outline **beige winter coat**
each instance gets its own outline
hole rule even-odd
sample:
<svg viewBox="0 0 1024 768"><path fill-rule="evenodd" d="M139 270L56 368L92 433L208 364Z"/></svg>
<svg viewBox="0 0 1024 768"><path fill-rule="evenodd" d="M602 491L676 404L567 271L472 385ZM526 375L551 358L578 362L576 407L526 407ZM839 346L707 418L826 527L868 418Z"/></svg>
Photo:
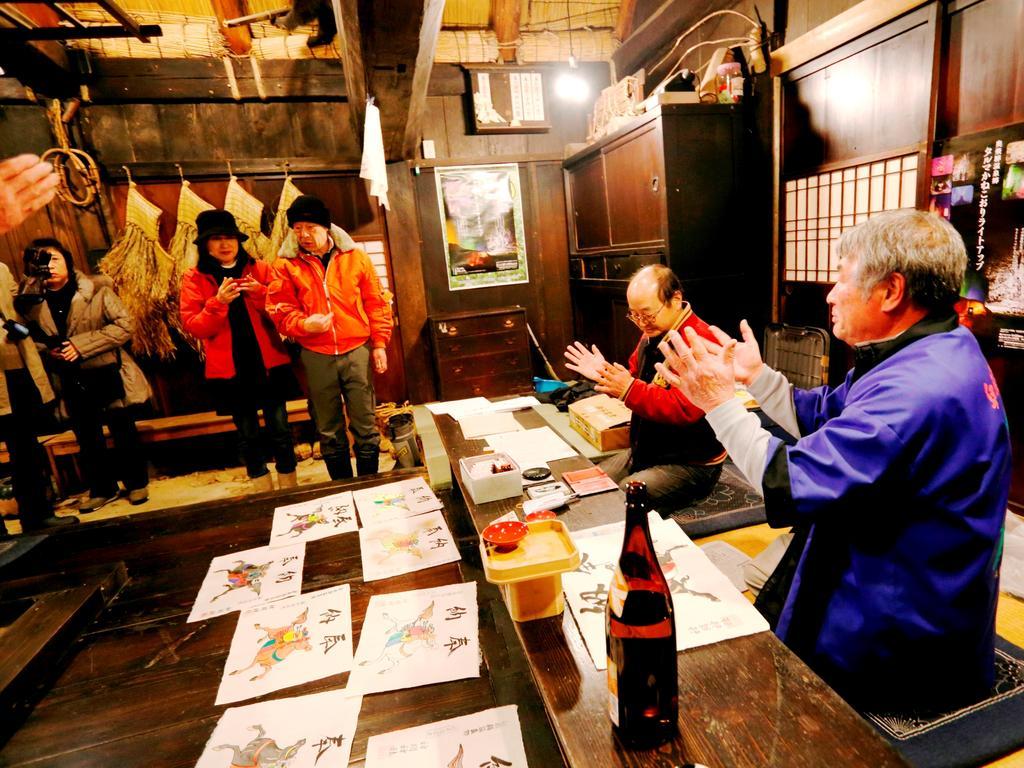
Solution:
<svg viewBox="0 0 1024 768"><path fill-rule="evenodd" d="M125 399L112 402L108 407L117 408L144 403L152 397L152 390L142 371L124 347L131 340L134 324L116 293L108 286L109 279L101 276L94 279L76 270L77 290L72 299L67 320L67 338L82 355L81 369L85 370L116 364L120 353L120 373L126 394ZM40 330L49 335L55 335L59 332L47 305L44 301L33 311L31 318L37 320Z"/></svg>
<svg viewBox="0 0 1024 768"><path fill-rule="evenodd" d="M47 403L55 399L41 359L34 343L29 337L17 342L22 359L40 394L42 402ZM12 320L18 318L12 302L17 290L17 285L8 267L0 261L0 309L4 317ZM8 415L12 412L5 377L0 374L0 416ZM0 343L6 343L6 332L0 327Z"/></svg>

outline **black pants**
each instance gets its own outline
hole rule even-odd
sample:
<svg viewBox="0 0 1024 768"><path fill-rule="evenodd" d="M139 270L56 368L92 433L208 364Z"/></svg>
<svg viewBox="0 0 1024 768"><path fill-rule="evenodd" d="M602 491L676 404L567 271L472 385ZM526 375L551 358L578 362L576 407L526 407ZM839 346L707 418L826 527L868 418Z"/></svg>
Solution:
<svg viewBox="0 0 1024 768"><path fill-rule="evenodd" d="M114 495L117 491L117 480L122 481L127 491L144 488L148 485L147 463L142 448L135 422L135 416L131 408L120 408L104 411L97 407L82 404L72 410L72 427L80 447L82 467L91 497L106 498ZM114 447L112 452L108 450L103 430L104 422L109 428Z"/></svg>
<svg viewBox="0 0 1024 768"><path fill-rule="evenodd" d="M296 465L293 442L284 401L268 399L263 405L263 410L266 428L272 445L276 468L279 474L288 474L295 471ZM238 431L239 448L246 466L247 473L250 478L256 478L265 475L268 471L260 439L260 428L257 409L253 408L237 409L231 416Z"/></svg>
<svg viewBox="0 0 1024 768"><path fill-rule="evenodd" d="M43 519L52 515L52 507L49 496L50 478L45 454L37 439L44 413L38 391L27 370L19 369L4 372L12 410L12 414L0 417L0 436L6 444L12 465L12 485L23 529L37 527Z"/></svg>

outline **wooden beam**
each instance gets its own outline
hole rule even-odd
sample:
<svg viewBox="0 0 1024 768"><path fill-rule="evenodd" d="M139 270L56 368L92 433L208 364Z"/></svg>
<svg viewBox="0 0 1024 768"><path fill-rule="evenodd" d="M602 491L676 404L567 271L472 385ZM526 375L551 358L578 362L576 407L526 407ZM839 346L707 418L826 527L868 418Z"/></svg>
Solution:
<svg viewBox="0 0 1024 768"><path fill-rule="evenodd" d="M98 5L129 31L143 43L148 43L150 35L145 32L134 18L126 12L113 0L95 0L96 4Z"/></svg>
<svg viewBox="0 0 1024 768"><path fill-rule="evenodd" d="M771 75L777 76L789 71L872 30L877 28L926 3L921 0L864 0L859 3L771 53Z"/></svg>
<svg viewBox="0 0 1024 768"><path fill-rule="evenodd" d="M715 3L715 0L698 0L694 2L678 2L674 0L666 0L613 52L612 57L617 75L621 77L632 74L656 58L658 53L672 41L675 37L708 12Z"/></svg>
<svg viewBox="0 0 1024 768"><path fill-rule="evenodd" d="M348 173L359 170L360 166L349 159L267 157L248 160L232 160L232 170L235 174L248 177L263 176L278 178L284 174L286 169L293 174L329 174ZM226 175L226 164L222 161L193 161L183 160L179 162L165 161L126 163L133 179L140 180L179 179L178 165L187 178L194 180L204 178L223 179ZM116 182L127 182L124 164L112 163L104 166L105 176Z"/></svg>
<svg viewBox="0 0 1024 768"><path fill-rule="evenodd" d="M33 29L11 28L0 28L0 42L49 41L57 41L77 39L103 39L145 36L145 42L149 42L150 38L164 36L160 25L141 25L138 33L116 25L100 25L96 26L68 27L64 26L46 27L38 27Z"/></svg>
<svg viewBox="0 0 1024 768"><path fill-rule="evenodd" d="M5 45L0 45L0 64L6 75L16 78L25 86L40 94L53 97L65 97L77 95L80 81L69 60L67 51L60 43L47 41L35 42L8 41ZM0 36L5 32L9 30L0 30Z"/></svg>
<svg viewBox="0 0 1024 768"><path fill-rule="evenodd" d="M93 103L168 102L219 102L236 100L223 65L216 59L146 59L97 57L93 61L92 75L88 82L90 98ZM346 88L341 62L335 59L266 59L259 62L264 90L268 101L296 99L326 101L340 101L345 99ZM233 70L240 99L244 101L261 100L251 68L244 62Z"/></svg>
<svg viewBox="0 0 1024 768"><path fill-rule="evenodd" d="M247 0L211 0L216 15L221 33L224 37L232 53L240 55L246 55L250 52L252 45L251 29L246 25L227 27L225 21L248 15L249 11Z"/></svg>
<svg viewBox="0 0 1024 768"><path fill-rule="evenodd" d="M517 58L517 46L513 44L520 38L521 0L492 0L492 27L499 45L499 53L503 62L515 62Z"/></svg>
<svg viewBox="0 0 1024 768"><path fill-rule="evenodd" d="M436 48L442 22L445 0L425 0L423 18L420 28L419 43L412 75L412 87L408 102L408 108L402 150L402 159L414 158L422 132L427 98Z"/></svg>
<svg viewBox="0 0 1024 768"><path fill-rule="evenodd" d="M332 0L338 28L338 45L341 52L342 65L350 109L351 124L361 146L362 140L368 79L364 57L359 15L359 0Z"/></svg>
<svg viewBox="0 0 1024 768"><path fill-rule="evenodd" d="M613 38L618 41L622 42L629 38L633 30L634 19L636 7L636 0L621 0L617 22L613 34Z"/></svg>

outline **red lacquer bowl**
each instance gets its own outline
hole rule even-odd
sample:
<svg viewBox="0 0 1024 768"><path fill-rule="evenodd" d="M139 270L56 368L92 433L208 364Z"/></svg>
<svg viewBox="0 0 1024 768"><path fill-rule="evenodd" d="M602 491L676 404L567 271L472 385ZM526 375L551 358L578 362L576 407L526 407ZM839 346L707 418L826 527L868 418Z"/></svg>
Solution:
<svg viewBox="0 0 1024 768"><path fill-rule="evenodd" d="M557 518L557 514L552 510L541 510L533 512L526 515L527 522L531 522Z"/></svg>
<svg viewBox="0 0 1024 768"><path fill-rule="evenodd" d="M529 529L525 523L516 521L504 521L497 523L491 524L482 531L481 536L484 541L498 552L508 552L514 550L518 544L528 533Z"/></svg>

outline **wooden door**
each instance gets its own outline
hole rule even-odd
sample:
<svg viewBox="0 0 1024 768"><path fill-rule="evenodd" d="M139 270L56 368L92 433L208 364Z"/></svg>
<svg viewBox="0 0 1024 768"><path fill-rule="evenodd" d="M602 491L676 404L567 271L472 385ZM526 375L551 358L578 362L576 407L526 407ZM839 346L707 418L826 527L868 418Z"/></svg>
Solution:
<svg viewBox="0 0 1024 768"><path fill-rule="evenodd" d="M664 243L665 197L665 173L660 120L654 120L606 149L604 155L611 245L616 249L633 246L659 246Z"/></svg>
<svg viewBox="0 0 1024 768"><path fill-rule="evenodd" d="M572 236L572 247L575 252L606 248L610 244L608 211L605 193L605 170L602 156L597 154L574 168L567 170L567 182L571 212Z"/></svg>

